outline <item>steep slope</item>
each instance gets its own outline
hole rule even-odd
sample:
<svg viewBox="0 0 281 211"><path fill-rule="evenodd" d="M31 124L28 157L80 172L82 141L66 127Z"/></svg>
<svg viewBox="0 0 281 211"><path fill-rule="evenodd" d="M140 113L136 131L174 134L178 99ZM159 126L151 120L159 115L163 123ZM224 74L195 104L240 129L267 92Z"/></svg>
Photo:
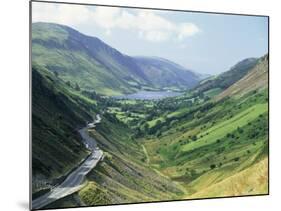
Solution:
<svg viewBox="0 0 281 211"><path fill-rule="evenodd" d="M257 64L258 60L259 59L253 58L247 58L249 59L242 60L227 71L217 76L210 77L209 79L204 80L198 85L194 88L195 93L196 92L205 92L205 91L218 88L223 90L227 88L239 80L243 77Z"/></svg>
<svg viewBox="0 0 281 211"><path fill-rule="evenodd" d="M173 180L178 182L186 188L187 195L184 198L205 197L211 197L222 196L225 192L229 196L237 195L238 193L247 194L267 194L267 179L263 177L268 173L265 167L262 172L254 172L259 170L253 166L261 159L266 159L268 155L268 113L267 90L261 90L254 93L246 95L238 99L232 98L227 99L213 103L209 103L193 109L189 110L179 118L170 128L168 124L163 124L160 129L161 135L157 137L152 136L151 140L145 141L144 144L148 154L151 165L156 167L159 171ZM264 179L260 181L261 188L250 190L256 183L250 179L243 184L243 180L241 180L241 175L249 175L252 179L254 174L259 175ZM231 185L235 183L236 187L232 189ZM248 168L247 173L240 173ZM216 192L215 186L221 193ZM223 187L227 187L223 193Z"/></svg>
<svg viewBox="0 0 281 211"><path fill-rule="evenodd" d="M170 200L175 199L183 194L183 189L175 183L159 174L146 165L144 152L140 144L129 136L133 133L120 124L121 123L116 124L118 121L108 115L103 123L97 127L97 131L93 131L92 135L97 139L100 145L107 153L105 160L88 176L89 181L93 182L87 187L91 187L94 183L95 190L103 190L106 201L98 201L94 199L87 201L87 195L84 191L88 192L87 189L80 192L81 199L88 205L95 205L108 203L112 204L123 203L130 203L148 201Z"/></svg>
<svg viewBox="0 0 281 211"><path fill-rule="evenodd" d="M167 178L160 175L155 171L145 164L145 155L139 143L131 138L132 131L110 114L104 113L102 122L94 129L90 130L90 133L98 143L100 148L105 152L105 157L88 175L83 189L69 197L66 198L49 205L48 208L69 207L82 206L99 205L129 203L166 200L171 200L184 196L183 188L176 183Z"/></svg>
<svg viewBox="0 0 281 211"><path fill-rule="evenodd" d="M178 182L185 188L187 193L184 198L227 196L233 196L239 194L268 194L267 168L268 148L268 93L267 82L264 77L265 74L263 69L267 63L267 58L265 55L254 69L249 72L249 76L256 72L263 73L260 79L255 78L255 80L244 84L240 91L244 94L231 96L218 101L210 100L197 100L197 102L184 103L188 97L181 97L173 99L165 99L153 108L153 110L158 110L162 108L160 116L158 115L152 119L143 119L143 125L147 124L148 131L152 131L149 128L149 122L154 121L159 121L157 128L149 137L147 132L148 140L144 140L143 143L147 153L150 164L159 171L173 180ZM243 180L242 176L249 176L249 180ZM254 187L259 184L259 188ZM255 179L259 179L258 183ZM170 110L171 107L175 109Z"/></svg>
<svg viewBox="0 0 281 211"><path fill-rule="evenodd" d="M152 66L155 70L155 64L147 66L147 60L144 66L139 59L137 63L135 58L123 54L103 42L97 38L84 35L77 31L69 27L62 25L50 23L32 23L32 52L33 60L42 66L46 67L49 71L56 72L65 80L74 83L78 83L83 89L94 90L100 93L108 95L116 95L133 92L145 88L162 88L173 85L179 88L183 87L186 88L194 86L199 80L196 76L183 68L176 65L169 62L161 62L161 74L157 74L160 78L155 81L153 72L149 71L148 67ZM181 77L187 77L184 81ZM167 80L169 78L177 81ZM157 65L158 71L160 66Z"/></svg>
<svg viewBox="0 0 281 211"><path fill-rule="evenodd" d="M160 58L154 57L136 57L134 58L136 62L139 65L148 79L149 77L151 82L155 87L164 88L162 87L173 88L191 88L195 86L199 82L200 78L200 76L191 71L186 69L183 67L168 60Z"/></svg>
<svg viewBox="0 0 281 211"><path fill-rule="evenodd" d="M262 88L268 88L268 76L269 78L268 71L268 54L258 60L257 65L249 71L247 75L246 75L241 79L225 90L216 97L217 101L227 96L241 96L248 93L249 92L254 90L258 90Z"/></svg>
<svg viewBox="0 0 281 211"><path fill-rule="evenodd" d="M129 92L134 90L128 82L131 82L136 84L145 83L143 78L141 76L141 72L135 64L128 57L124 56L116 50L110 47L97 38L86 36L71 28L66 26L56 24L44 23L34 23L32 26L32 52L33 60L53 72L58 72L63 79L71 81L73 83L77 83L83 88L90 90L94 90L106 94L114 94L124 92Z"/></svg>
<svg viewBox="0 0 281 211"><path fill-rule="evenodd" d="M45 69L33 63L32 68L32 165L33 187L33 192L46 188L50 184L55 184L58 179L63 176L79 163L82 159L86 157L88 153L82 142L76 130L77 127L84 125L87 120L91 120L91 115L92 105L84 101L74 94L65 89L62 81Z"/></svg>
<svg viewBox="0 0 281 211"><path fill-rule="evenodd" d="M215 196L217 197L234 196L249 195L253 195L263 193L268 193L268 158L265 158L260 161L246 169L233 175L226 179L212 185L192 195L187 198L203 198Z"/></svg>
<svg viewBox="0 0 281 211"><path fill-rule="evenodd" d="M39 65L33 63L32 72L32 161L33 190L34 196L39 194L63 180L65 175L87 156L89 153L83 145L76 129L85 125L85 122L91 120L93 115L103 110L103 103L102 98L99 102L81 95L85 92L76 91L58 77ZM144 152L140 144L131 138L132 131L116 119L110 114L104 113L102 117L102 122L93 129L90 133L97 141L100 147L105 152L105 158L87 177L86 186L80 191L72 196L67 197L47 206L48 207L74 206L77 201L83 205L97 205L109 203L128 203L146 201L154 201L175 199L183 195L183 190L178 185L167 178L163 177L146 165ZM76 197L74 201L72 197Z"/></svg>

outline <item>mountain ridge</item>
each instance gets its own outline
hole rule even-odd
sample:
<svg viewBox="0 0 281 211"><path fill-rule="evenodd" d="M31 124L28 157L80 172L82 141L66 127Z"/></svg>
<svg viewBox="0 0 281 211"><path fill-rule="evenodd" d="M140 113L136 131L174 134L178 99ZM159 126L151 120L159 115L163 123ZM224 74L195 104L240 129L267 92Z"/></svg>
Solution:
<svg viewBox="0 0 281 211"><path fill-rule="evenodd" d="M246 94L250 92L251 91L257 90L265 88L268 88L268 54L266 54L266 55L258 59L257 64L243 77L238 81L226 89L216 97L217 100L221 99L227 96L236 96L240 95L241 96Z"/></svg>
<svg viewBox="0 0 281 211"><path fill-rule="evenodd" d="M161 68L155 66L155 64L148 64L147 58L145 65L141 64L141 59L123 54L116 49L111 47L100 39L96 37L85 35L70 27L63 25L51 23L38 22L32 24L32 54L34 61L53 72L58 72L64 80L68 80L78 84L84 89L89 90L93 89L102 94L111 95L115 95L134 92L146 89L150 90L168 88L174 88L187 89L196 85L200 79L198 75L175 63L165 59L157 60L161 64ZM157 72L158 79L155 80L152 69ZM79 80L76 77L78 69L81 76ZM155 62L155 58L151 59Z"/></svg>
<svg viewBox="0 0 281 211"><path fill-rule="evenodd" d="M258 58L247 58L238 62L226 71L218 75L214 76L212 76L206 79L201 81L196 87L194 87L193 91L198 92L204 92L208 90L218 88L222 90L225 90L243 77L257 64L258 60Z"/></svg>

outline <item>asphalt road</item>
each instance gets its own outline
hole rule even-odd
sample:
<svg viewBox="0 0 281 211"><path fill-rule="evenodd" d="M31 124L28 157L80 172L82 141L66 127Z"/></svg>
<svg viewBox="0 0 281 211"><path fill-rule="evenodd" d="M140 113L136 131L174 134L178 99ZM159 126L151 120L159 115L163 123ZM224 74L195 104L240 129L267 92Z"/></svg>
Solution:
<svg viewBox="0 0 281 211"><path fill-rule="evenodd" d="M80 134L87 147L92 150L92 152L90 156L75 170L58 186L54 188L49 192L32 201L32 209L39 209L59 199L69 195L81 189L85 176L95 167L102 157L103 153L100 149L96 148L97 144L95 140L89 136L87 131L87 127L80 129L79 132ZM100 116L98 114L97 116L97 120L94 121L95 124L100 122L101 120Z"/></svg>

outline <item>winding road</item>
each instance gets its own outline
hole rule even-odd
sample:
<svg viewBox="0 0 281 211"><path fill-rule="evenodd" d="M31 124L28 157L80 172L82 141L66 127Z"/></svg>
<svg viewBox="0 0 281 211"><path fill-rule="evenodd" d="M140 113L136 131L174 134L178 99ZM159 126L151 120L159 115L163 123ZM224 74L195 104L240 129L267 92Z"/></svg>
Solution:
<svg viewBox="0 0 281 211"><path fill-rule="evenodd" d="M74 193L81 189L83 186L82 184L84 180L86 175L94 168L101 159L103 155L103 151L97 148L97 144L95 140L88 135L87 129L92 128L98 123L100 123L101 119L99 113L93 123L89 123L86 127L79 130L79 132L85 144L92 152L90 155L78 168L68 175L66 179L59 185L54 188L49 192L37 198L32 201L32 209L39 209L57 200Z"/></svg>

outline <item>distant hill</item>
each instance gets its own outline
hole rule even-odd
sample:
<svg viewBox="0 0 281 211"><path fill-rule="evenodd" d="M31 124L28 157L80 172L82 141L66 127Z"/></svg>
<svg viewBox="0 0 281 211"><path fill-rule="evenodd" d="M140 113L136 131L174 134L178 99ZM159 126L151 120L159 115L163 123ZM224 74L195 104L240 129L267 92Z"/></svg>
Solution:
<svg viewBox="0 0 281 211"><path fill-rule="evenodd" d="M163 59L134 58L123 54L108 45L96 37L87 36L69 27L62 25L50 23L40 23L32 23L32 59L40 65L52 72L58 72L64 80L68 80L73 83L78 83L81 88L88 90L94 90L101 94L112 95L116 95L134 92L141 89L160 89L169 87L182 88L189 88L194 86L201 80L200 76L178 65Z"/></svg>
<svg viewBox="0 0 281 211"><path fill-rule="evenodd" d="M255 66L242 78L217 96L216 99L221 99L227 96L235 96L239 95L240 96L245 94L251 91L256 90L263 88L268 88L268 59L268 54L258 59L256 66Z"/></svg>
<svg viewBox="0 0 281 211"><path fill-rule="evenodd" d="M208 90L218 88L223 90L229 87L236 82L246 75L253 67L257 64L258 60L257 58L249 58L241 61L232 67L227 71L222 73L217 76L213 76L208 78L204 80L198 85L194 88L194 91L199 92L204 92Z"/></svg>
<svg viewBox="0 0 281 211"><path fill-rule="evenodd" d="M142 70L146 76L146 77L150 79L151 83L156 87L164 87L185 88L189 88L193 87L198 84L198 82L200 79L200 75L188 70L181 66L173 62L166 59L155 57L134 57L135 61Z"/></svg>

